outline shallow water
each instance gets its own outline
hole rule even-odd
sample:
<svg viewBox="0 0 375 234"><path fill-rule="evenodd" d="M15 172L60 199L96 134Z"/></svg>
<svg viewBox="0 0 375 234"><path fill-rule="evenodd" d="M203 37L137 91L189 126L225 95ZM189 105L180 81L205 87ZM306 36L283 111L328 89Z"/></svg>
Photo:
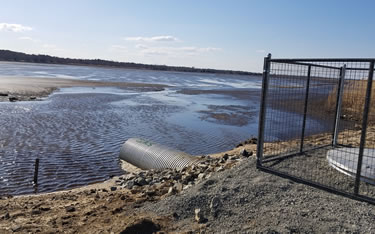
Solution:
<svg viewBox="0 0 375 234"><path fill-rule="evenodd" d="M40 167L38 192L48 192L75 187L107 179L112 175L122 174L119 163L118 155L122 142L131 137L142 137L196 155L223 151L233 148L235 144L256 134L258 102L261 81L259 77L150 71L35 64L17 63L0 63L0 76L22 76L58 78L73 78L77 79L153 83L166 84L173 86L161 92L136 92L132 90L102 87L98 88L65 88L54 93L43 101L36 101L9 103L0 103L0 194L22 194L34 192L32 181L35 159L40 157ZM177 92L184 88L203 89L213 89L248 92L247 98L241 98L231 95L211 94L188 95ZM243 114L236 117L240 121L231 121L219 120L209 115L213 111L229 116L235 111L227 107L234 106Z"/></svg>
<svg viewBox="0 0 375 234"><path fill-rule="evenodd" d="M94 88L80 87L61 89L42 101L35 101L8 103L0 103L0 195L9 194L23 194L35 192L32 183L35 159L40 158L40 167L38 192L48 192L71 188L108 179L112 175L122 174L118 157L120 148L126 139L136 137L148 139L194 155L207 154L225 151L233 148L236 144L257 134L261 76L246 76L137 70L102 68L78 66L48 65L21 63L0 63L0 76L16 76L133 82L166 84L170 87L161 92L143 92L107 87ZM300 115L280 110L270 110L273 115L282 117L271 120L281 125L286 124L278 121L296 119L297 123L292 125L298 132ZM326 127L317 120L307 119L307 135ZM277 129L267 130L271 140L284 139L283 132ZM187 89L191 92L180 92Z"/></svg>

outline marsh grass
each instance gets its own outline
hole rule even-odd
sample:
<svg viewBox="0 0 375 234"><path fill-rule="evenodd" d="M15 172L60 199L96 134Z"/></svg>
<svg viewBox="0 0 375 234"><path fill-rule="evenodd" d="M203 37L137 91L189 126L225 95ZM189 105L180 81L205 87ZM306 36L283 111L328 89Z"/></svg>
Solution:
<svg viewBox="0 0 375 234"><path fill-rule="evenodd" d="M345 82L344 87L342 99L342 107L341 112L342 116L345 116L350 119L359 121L362 120L363 111L365 103L366 92L367 88L367 80L350 80ZM327 99L325 108L329 111L334 111L336 107L337 91L337 86L329 95ZM375 120L375 114L374 110L375 106L375 84L373 84L372 89L370 107L369 118L370 122Z"/></svg>

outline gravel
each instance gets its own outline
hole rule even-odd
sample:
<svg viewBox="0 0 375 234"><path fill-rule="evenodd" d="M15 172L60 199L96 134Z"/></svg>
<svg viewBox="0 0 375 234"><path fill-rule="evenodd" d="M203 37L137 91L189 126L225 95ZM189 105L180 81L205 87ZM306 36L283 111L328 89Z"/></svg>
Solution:
<svg viewBox="0 0 375 234"><path fill-rule="evenodd" d="M175 230L179 232L186 231L229 232L245 232L243 231L274 233L297 232L307 233L338 232L354 232L369 233L375 231L375 207L365 202L360 202L317 189L257 170L255 166L255 157L250 157L231 169L216 173L208 179L203 180L199 183L177 195L171 196L159 201L146 203L143 207L139 208L139 212L152 212L158 215L172 217L174 221ZM195 218L195 209L200 209L200 215L207 219L205 223L199 225Z"/></svg>

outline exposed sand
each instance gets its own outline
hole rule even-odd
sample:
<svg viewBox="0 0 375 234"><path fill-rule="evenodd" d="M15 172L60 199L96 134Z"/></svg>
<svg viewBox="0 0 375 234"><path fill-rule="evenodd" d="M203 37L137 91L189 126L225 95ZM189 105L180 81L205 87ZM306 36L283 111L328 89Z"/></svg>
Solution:
<svg viewBox="0 0 375 234"><path fill-rule="evenodd" d="M157 84L136 83L116 82L112 82L90 81L70 79L52 78L24 77L0 77L0 101L10 101L10 98L17 98L13 101L18 101L35 100L49 95L55 90L60 88L75 87L114 87L126 89L136 89L142 91L157 91L162 90L168 86Z"/></svg>

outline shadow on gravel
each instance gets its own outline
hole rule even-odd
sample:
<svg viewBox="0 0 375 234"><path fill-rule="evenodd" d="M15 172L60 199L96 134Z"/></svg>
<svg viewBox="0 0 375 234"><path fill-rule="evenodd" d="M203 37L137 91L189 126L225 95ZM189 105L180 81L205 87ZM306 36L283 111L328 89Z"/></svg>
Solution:
<svg viewBox="0 0 375 234"><path fill-rule="evenodd" d="M141 219L141 220L134 222L136 223L131 224L124 230L119 234L132 234L136 233L149 234L154 233L158 231L160 231L160 226L157 224L148 219Z"/></svg>

